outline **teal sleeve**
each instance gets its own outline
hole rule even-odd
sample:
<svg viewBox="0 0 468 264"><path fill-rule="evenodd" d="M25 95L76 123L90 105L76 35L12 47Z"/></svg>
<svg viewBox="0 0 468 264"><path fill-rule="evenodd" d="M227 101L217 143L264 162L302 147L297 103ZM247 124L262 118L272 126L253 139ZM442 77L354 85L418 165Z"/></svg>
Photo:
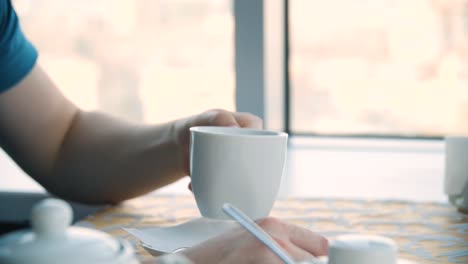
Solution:
<svg viewBox="0 0 468 264"><path fill-rule="evenodd" d="M37 52L33 45L26 39L21 30L18 19L10 0L0 0L0 93L7 90L15 85L23 79L31 70L34 66L38 56Z"/></svg>

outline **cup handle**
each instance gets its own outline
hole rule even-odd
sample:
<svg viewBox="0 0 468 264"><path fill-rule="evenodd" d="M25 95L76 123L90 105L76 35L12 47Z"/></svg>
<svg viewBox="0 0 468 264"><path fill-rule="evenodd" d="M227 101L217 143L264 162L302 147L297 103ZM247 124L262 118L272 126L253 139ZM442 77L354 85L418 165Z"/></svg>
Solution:
<svg viewBox="0 0 468 264"><path fill-rule="evenodd" d="M458 207L461 205L461 200L463 197L463 195L461 194L459 195L449 195L448 197L450 202L453 206Z"/></svg>
<svg viewBox="0 0 468 264"><path fill-rule="evenodd" d="M457 195L449 195L448 197L451 204L457 208L460 212L464 213L468 213L468 181L465 185L462 193Z"/></svg>

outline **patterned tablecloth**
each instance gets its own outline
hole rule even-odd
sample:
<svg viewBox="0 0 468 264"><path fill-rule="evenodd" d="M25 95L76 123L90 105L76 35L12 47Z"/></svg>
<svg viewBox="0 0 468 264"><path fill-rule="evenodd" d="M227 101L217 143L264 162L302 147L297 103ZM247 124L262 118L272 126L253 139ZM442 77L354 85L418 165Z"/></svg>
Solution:
<svg viewBox="0 0 468 264"><path fill-rule="evenodd" d="M395 240L399 245L401 257L423 264L436 263L468 263L468 215L461 214L448 204L438 203L422 203L399 201L352 200L330 199L289 199L277 201L272 212L272 216L303 226L332 238L337 235L350 233L375 234L387 236ZM149 257L148 253L140 247L137 239L124 231L121 227L144 227L167 226L178 224L200 216L193 198L188 196L147 196L128 201L118 206L108 208L82 221L78 225L95 228L126 239L136 246L138 254L142 257Z"/></svg>

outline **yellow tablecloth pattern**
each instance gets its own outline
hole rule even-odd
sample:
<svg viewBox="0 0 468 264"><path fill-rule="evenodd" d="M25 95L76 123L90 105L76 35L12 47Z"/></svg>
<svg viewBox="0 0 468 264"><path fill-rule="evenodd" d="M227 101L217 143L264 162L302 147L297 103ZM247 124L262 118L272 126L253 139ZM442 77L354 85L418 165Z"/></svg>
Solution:
<svg viewBox="0 0 468 264"><path fill-rule="evenodd" d="M360 200L330 199L288 199L277 201L271 215L292 223L303 226L332 238L337 235L342 234L355 233L385 235L395 240L399 246L401 257L423 264L436 263L468 263L468 215L457 212L454 208L447 204L441 203L422 203L403 201ZM174 225L191 220L200 216L193 197L187 196L146 196L128 201L118 206L108 208L78 223L83 226L96 228L115 236L125 238L136 246L138 254L142 257L150 256L147 252L139 246L138 240L124 231L122 227L144 228L149 227Z"/></svg>

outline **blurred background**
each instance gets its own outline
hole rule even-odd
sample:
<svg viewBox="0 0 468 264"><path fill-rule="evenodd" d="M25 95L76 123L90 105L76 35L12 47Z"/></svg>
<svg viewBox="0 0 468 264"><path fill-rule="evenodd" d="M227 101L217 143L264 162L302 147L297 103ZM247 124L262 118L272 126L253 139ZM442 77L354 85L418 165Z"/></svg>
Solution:
<svg viewBox="0 0 468 264"><path fill-rule="evenodd" d="M40 61L57 84L70 99L83 108L89 110L98 109L128 119L153 123L163 122L193 114L212 108L234 109L233 20L231 1L225 0L95 0L73 1L49 0L13 0L25 33L40 51Z"/></svg>
<svg viewBox="0 0 468 264"><path fill-rule="evenodd" d="M443 160L442 137L451 134L468 134L468 0L288 0L287 16L288 34L284 37L289 46L287 69L289 80L284 87L288 92L286 117L288 132L292 135L356 136L387 138L436 139L435 145L421 147L417 141L413 159L417 165L408 165L408 149L386 142L384 148L378 147L379 156L367 153L374 142L357 148L361 156L342 156L327 152L331 160L340 159L350 166L338 166L333 162L322 161L329 166L316 173L341 175L345 172L361 176L363 182L372 179L375 185L373 196L378 196L389 182L402 184L403 178L413 179L413 185L404 183L408 197L413 197L421 182L427 182L418 198L441 199ZM195 114L210 108L236 110L235 35L234 0L89 0L73 1L51 0L13 0L24 31L40 51L40 61L56 83L69 98L84 109L93 110L98 109L127 119L155 123ZM291 153L292 174L311 173L304 164L324 159L324 153L300 154L300 150ZM291 181L284 187L304 193L312 192L303 181L305 177ZM330 181L329 188L315 188L315 195L326 189L332 194L340 175ZM399 177L389 168L385 177L375 179L383 167L393 167L400 171ZM366 174L361 171L366 162L376 166ZM385 151L407 154L397 156L382 155ZM338 141L338 146L350 146L348 141ZM328 143L320 143L321 148L330 148ZM356 188L355 195L363 194Z"/></svg>
<svg viewBox="0 0 468 264"><path fill-rule="evenodd" d="M464 0L327 0L289 0L290 88L290 112L291 132L333 134L372 134L418 136L440 136L451 133L466 133L468 129L468 67L468 2ZM216 107L234 110L234 20L231 0L89 0L66 2L58 0L14 0L24 31L41 52L41 62L66 95L84 109L99 109L126 118L148 122L162 122Z"/></svg>

